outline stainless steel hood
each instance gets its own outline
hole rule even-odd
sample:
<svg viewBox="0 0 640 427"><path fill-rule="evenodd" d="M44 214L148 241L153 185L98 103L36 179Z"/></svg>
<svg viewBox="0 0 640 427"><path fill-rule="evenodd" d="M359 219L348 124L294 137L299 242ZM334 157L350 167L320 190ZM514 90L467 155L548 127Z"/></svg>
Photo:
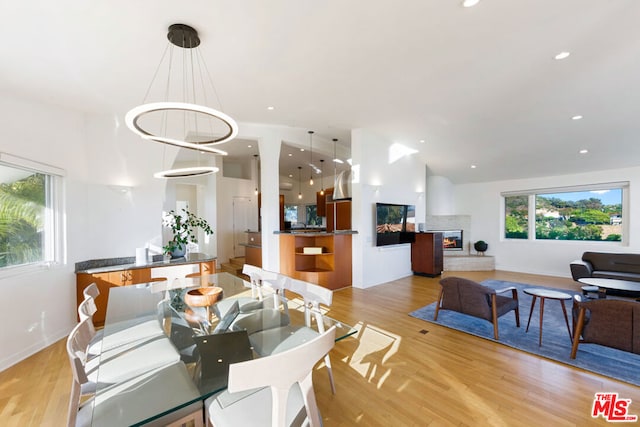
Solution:
<svg viewBox="0 0 640 427"><path fill-rule="evenodd" d="M341 172L336 176L335 181L333 196L333 200L351 199L352 195L351 176L351 170Z"/></svg>

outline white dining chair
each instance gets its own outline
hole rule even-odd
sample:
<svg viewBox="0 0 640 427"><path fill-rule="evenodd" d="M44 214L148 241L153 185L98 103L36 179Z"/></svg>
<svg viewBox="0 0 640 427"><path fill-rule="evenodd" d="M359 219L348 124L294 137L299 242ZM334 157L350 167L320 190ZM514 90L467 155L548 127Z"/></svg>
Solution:
<svg viewBox="0 0 640 427"><path fill-rule="evenodd" d="M183 264L179 265L158 267L151 268L151 278L157 281L161 279L166 280L169 288L173 287L176 280L183 279L190 275L199 272L199 264Z"/></svg>
<svg viewBox="0 0 640 427"><path fill-rule="evenodd" d="M335 343L335 326L319 335L312 340L289 350L269 356L229 365L228 389L205 400L207 423L216 427L259 426L281 427L306 424L312 427L320 427L322 423L314 392L312 375L314 366L332 349Z"/></svg>
<svg viewBox="0 0 640 427"><path fill-rule="evenodd" d="M77 324L70 333L67 339L66 348L73 376L68 408L67 425L71 427L78 425L88 425L90 420L89 409L81 409L91 404L91 399L86 399L81 403L81 398L85 396L90 396L96 392L96 383L89 380L85 369L86 353L87 346L89 345L91 333L88 318Z"/></svg>
<svg viewBox="0 0 640 427"><path fill-rule="evenodd" d="M321 304L328 307L332 304L333 291L327 288L301 280L291 278L285 282L286 289L301 296L304 300L305 312L304 310L306 327L312 328L312 318L316 322L318 333L324 333L325 329L324 316L322 311ZM331 361L328 353L325 357L325 364L327 368L333 394L336 394L335 384L332 369Z"/></svg>

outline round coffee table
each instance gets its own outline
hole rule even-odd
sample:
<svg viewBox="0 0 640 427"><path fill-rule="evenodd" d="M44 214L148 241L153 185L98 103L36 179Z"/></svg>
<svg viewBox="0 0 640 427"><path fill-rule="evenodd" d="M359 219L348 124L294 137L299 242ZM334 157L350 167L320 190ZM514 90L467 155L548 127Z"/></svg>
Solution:
<svg viewBox="0 0 640 427"><path fill-rule="evenodd" d="M570 329L565 305L564 301L573 298L570 294L553 290L540 288L527 288L522 291L527 294L533 297L530 311L526 331L524 332L528 332L531 319L537 298L540 298L539 343L540 347L542 344L543 318L545 300L548 299L556 300L560 301L570 339L572 340L571 330Z"/></svg>
<svg viewBox="0 0 640 427"><path fill-rule="evenodd" d="M578 279L578 283L579 282L585 285L593 286L597 286L602 297L606 297L606 291L607 289L631 292L636 292L640 293L640 282L616 279L600 278L586 277Z"/></svg>

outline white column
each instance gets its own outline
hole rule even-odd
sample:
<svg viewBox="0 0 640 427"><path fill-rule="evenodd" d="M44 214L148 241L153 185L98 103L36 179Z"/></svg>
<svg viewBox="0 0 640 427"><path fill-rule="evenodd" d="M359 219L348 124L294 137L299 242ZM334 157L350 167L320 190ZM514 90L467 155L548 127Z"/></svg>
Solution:
<svg viewBox="0 0 640 427"><path fill-rule="evenodd" d="M259 140L260 165L260 177L262 233L262 267L271 271L279 272L279 235L273 233L280 229L279 184L279 160L281 145L281 137L275 132L262 135Z"/></svg>

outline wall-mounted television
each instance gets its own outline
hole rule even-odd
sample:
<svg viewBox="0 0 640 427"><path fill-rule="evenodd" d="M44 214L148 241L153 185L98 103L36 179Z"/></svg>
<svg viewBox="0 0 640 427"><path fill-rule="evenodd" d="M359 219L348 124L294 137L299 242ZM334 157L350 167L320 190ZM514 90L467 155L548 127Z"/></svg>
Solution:
<svg viewBox="0 0 640 427"><path fill-rule="evenodd" d="M376 225L376 246L381 246L408 243L412 243L415 239L415 205L410 205L383 203L376 203L375 207Z"/></svg>

